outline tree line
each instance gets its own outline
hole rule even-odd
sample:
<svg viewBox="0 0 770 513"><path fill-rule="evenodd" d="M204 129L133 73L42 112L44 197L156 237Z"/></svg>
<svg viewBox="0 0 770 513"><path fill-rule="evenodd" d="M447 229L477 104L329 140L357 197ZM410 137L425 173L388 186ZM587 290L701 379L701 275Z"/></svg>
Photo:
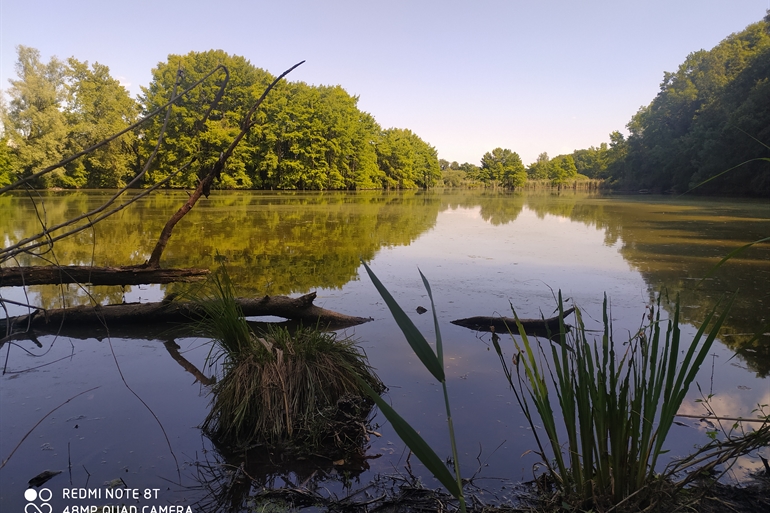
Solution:
<svg viewBox="0 0 770 513"><path fill-rule="evenodd" d="M618 138L616 147L622 158L612 162L606 170L607 177L615 186L623 188L642 188L683 193L697 186L700 192L770 196L770 77L770 9L763 20L729 36L709 51L701 50L691 53L674 73L665 73L658 94L649 105L641 108L627 125L628 139Z"/></svg>
<svg viewBox="0 0 770 513"><path fill-rule="evenodd" d="M358 99L339 86L311 86L301 82L280 82L256 113L260 120L229 159L218 186L235 189L301 189L316 190L479 186L517 188L534 179L557 187L580 180L601 180L614 189L680 193L696 188L699 193L770 195L770 10L764 19L727 38L714 48L691 53L674 73L665 72L660 91L650 104L639 109L627 125L628 138L619 131L611 132L609 142L550 158L545 152L527 167L512 149L498 148L484 154L478 164L439 161L436 150L408 129L382 129L373 116L357 108ZM166 103L175 89L184 90L223 63L229 71L229 82L219 98L223 74L216 75L176 102L165 130L162 150L142 179L144 187L168 180L171 187L194 187L201 171L211 165L238 132L241 119L273 77L244 58L216 50L170 56L153 70L152 81L134 101L104 65L54 58L44 64L37 49L18 46L17 80L11 80L8 104L0 103L3 131L0 140L0 187L71 155L120 130ZM40 180L39 187L121 187L139 174L163 129L164 119L158 115L136 130ZM192 160L194 165L178 171Z"/></svg>
<svg viewBox="0 0 770 513"><path fill-rule="evenodd" d="M528 167L524 176L517 154L499 148L483 156L479 165L440 160L444 183L456 186L478 184L521 185L523 179L547 181L556 186L576 180L587 179L604 180L607 187L628 191L645 189L655 192L687 192L770 196L770 10L764 19L725 39L714 48L691 53L674 73L665 72L659 93L650 104L639 109L627 125L628 137L616 130L609 135L610 142L551 158L544 152Z"/></svg>
<svg viewBox="0 0 770 513"><path fill-rule="evenodd" d="M108 66L53 57L45 64L35 48L19 46L15 80L10 80L7 103L0 104L3 132L0 141L0 186L7 185L78 152L122 130L169 101L173 93L183 91L221 65L225 67L175 102L167 122L163 116L154 116L137 129L54 172L44 175L35 185L42 187L81 188L122 187L138 175L163 134L163 141L158 154L139 185L149 186L167 179L170 187L192 187L239 132L243 117L274 77L242 57L216 50L171 56L152 70L152 81L135 100L110 73ZM441 177L436 150L409 129L382 128L371 115L357 108L358 99L339 86L314 86L301 82L281 82L268 96L257 113L258 122L237 147L220 177L219 187L234 189L299 189L304 190L406 188L428 187L438 184Z"/></svg>
<svg viewBox="0 0 770 513"><path fill-rule="evenodd" d="M443 185L457 187L468 186L503 187L514 189L525 186L530 179L556 188L578 181L602 178L598 169L605 169L610 157L607 153L607 145L603 144L600 148L591 148L587 150L579 150L570 155L559 155L552 158L545 152L541 153L536 161L525 167L519 155L509 149L497 148L483 155L479 165L468 163L449 162L439 158L439 165L442 172Z"/></svg>

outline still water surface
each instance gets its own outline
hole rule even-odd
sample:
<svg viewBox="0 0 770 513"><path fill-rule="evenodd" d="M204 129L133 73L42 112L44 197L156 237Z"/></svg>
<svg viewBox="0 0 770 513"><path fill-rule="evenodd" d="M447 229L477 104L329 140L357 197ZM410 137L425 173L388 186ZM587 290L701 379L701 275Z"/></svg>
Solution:
<svg viewBox="0 0 770 513"><path fill-rule="evenodd" d="M537 459L527 424L506 384L488 336L449 324L454 319L478 315L509 315L511 303L521 317L551 316L557 291L583 310L588 329L600 329L602 295L608 295L617 341L638 330L648 306L659 291L682 295L685 338L695 333L703 316L723 295L740 292L721 338L698 378L704 393L714 392L713 407L725 416L750 416L758 404L770 404L770 333L750 342L770 319L770 244L755 245L701 281L726 253L770 234L770 206L765 202L639 197L605 197L576 194L517 194L464 191L460 192L352 193L213 193L178 225L161 265L216 268L215 255L223 255L241 295L296 294L318 290L316 305L375 320L339 334L356 338L390 391L387 398L429 441L441 457L450 455L440 387L413 355L359 263L364 257L430 341L433 330L432 317L415 313L417 306L431 307L416 270L421 269L431 283L444 341L448 380L464 475L481 470L474 482L504 498L503 482L531 479ZM208 391L170 357L162 336L100 339L44 336L38 342L18 341L4 346L5 371L0 381L0 455L4 460L43 416L77 394L90 389L46 417L21 444L0 473L0 505L23 508L26 482L44 469L64 471L47 484L62 507L62 487L97 487L121 477L132 488L161 488L161 503L192 504L204 494L198 487L199 463L220 458L198 429L208 410ZM101 224L54 246L59 263L118 265L144 262L168 216L187 198L183 193L158 194ZM378 473L404 472L407 451L381 415L375 418L382 436L371 440L369 471L349 473L365 484ZM0 234L4 247L34 232L37 222L27 197L8 195L0 197ZM44 199L49 224L95 206L107 196L101 192L48 193ZM125 287L92 287L87 292L104 302L157 300L184 285ZM707 440L705 422L681 417L668 442L673 455L683 455ZM46 308L89 301L84 290L29 286L28 300ZM183 355L201 369L208 350L206 339L175 339ZM703 414L693 389L680 413ZM759 464L746 457L734 467L738 478ZM3 299L26 300L22 289L0 289ZM308 476L291 473L283 477L263 476L266 481L303 480ZM331 488L340 487L333 474L313 477ZM413 458L410 467L430 485L436 485ZM150 406L164 430L132 392ZM23 257L24 264L42 264L38 257Z"/></svg>

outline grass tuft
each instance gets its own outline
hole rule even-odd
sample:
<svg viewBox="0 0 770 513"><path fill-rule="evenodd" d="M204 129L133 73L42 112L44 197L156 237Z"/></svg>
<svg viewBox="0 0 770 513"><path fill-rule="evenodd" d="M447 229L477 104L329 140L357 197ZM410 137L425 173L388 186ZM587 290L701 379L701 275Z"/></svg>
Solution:
<svg viewBox="0 0 770 513"><path fill-rule="evenodd" d="M206 313L198 328L215 341L208 364L219 363L224 375L212 388L213 398L211 410L202 427L217 443L238 450L261 446L291 448L326 453L360 444L366 435L365 423L373 404L362 387L361 382L382 393L385 388L368 363L366 357L351 339L338 339L334 333L326 333L314 328L301 327L292 331L284 327L268 327L264 333L253 333L243 317L235 301L232 283L223 267L213 278L213 296L199 302Z"/></svg>

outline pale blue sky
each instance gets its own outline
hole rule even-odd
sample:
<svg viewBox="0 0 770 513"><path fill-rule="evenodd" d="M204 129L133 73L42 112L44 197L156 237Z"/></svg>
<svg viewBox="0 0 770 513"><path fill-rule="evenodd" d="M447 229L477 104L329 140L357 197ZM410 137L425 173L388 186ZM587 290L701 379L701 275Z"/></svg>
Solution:
<svg viewBox="0 0 770 513"><path fill-rule="evenodd" d="M372 114L383 127L409 128L438 149L440 158L478 163L483 153L499 146L517 151L527 165L545 150L552 156L608 141L609 132L623 128L640 106L648 104L658 91L664 71L674 71L690 52L712 47L731 33L763 18L769 0L503 1L305 1L301 0L255 1L217 0L204 1L0 0L0 86L5 90L14 74L17 44L38 48L46 61L53 55L103 63L136 95L149 83L152 68L172 54L219 49L248 58L255 65L277 74L302 59L308 61L289 76L311 84L340 84L350 93L360 96L359 107Z"/></svg>

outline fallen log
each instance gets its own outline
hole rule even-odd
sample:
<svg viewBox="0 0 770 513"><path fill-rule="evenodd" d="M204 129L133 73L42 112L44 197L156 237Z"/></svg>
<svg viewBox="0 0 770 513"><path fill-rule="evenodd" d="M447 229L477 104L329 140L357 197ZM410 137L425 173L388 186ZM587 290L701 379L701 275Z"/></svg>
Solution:
<svg viewBox="0 0 770 513"><path fill-rule="evenodd" d="M136 328L148 329L159 324L189 324L201 318L203 314L201 307L192 302L167 300L161 302L147 303L133 303L102 306L80 306L62 309L40 310L28 315L19 316L0 320L0 333L16 333L28 331L39 333L58 333L64 325L66 330L85 326L94 331L92 336L96 335L99 327L105 327L110 330L128 326ZM302 322L306 326L318 326L322 328L339 329L367 322L372 319L350 316L319 307L313 304L317 294L313 292L296 298L281 296L265 296L261 298L235 298L245 317L260 316L275 316Z"/></svg>
<svg viewBox="0 0 770 513"><path fill-rule="evenodd" d="M78 266L33 266L29 267L8 267L0 268L0 287L11 286L40 285L53 285L75 283L98 285L132 285L198 281L206 278L211 271L207 269L192 268L170 269L153 268L138 266L106 267Z"/></svg>
<svg viewBox="0 0 770 513"><path fill-rule="evenodd" d="M510 332L515 334L519 333L515 318L495 316L477 316L452 321L450 323L477 331L499 333L506 333ZM559 315L550 318L532 319L518 319L527 335L544 336L550 336L560 333ZM564 310L563 317L566 317L574 312L574 307ZM565 328L569 331L571 326L565 324Z"/></svg>

